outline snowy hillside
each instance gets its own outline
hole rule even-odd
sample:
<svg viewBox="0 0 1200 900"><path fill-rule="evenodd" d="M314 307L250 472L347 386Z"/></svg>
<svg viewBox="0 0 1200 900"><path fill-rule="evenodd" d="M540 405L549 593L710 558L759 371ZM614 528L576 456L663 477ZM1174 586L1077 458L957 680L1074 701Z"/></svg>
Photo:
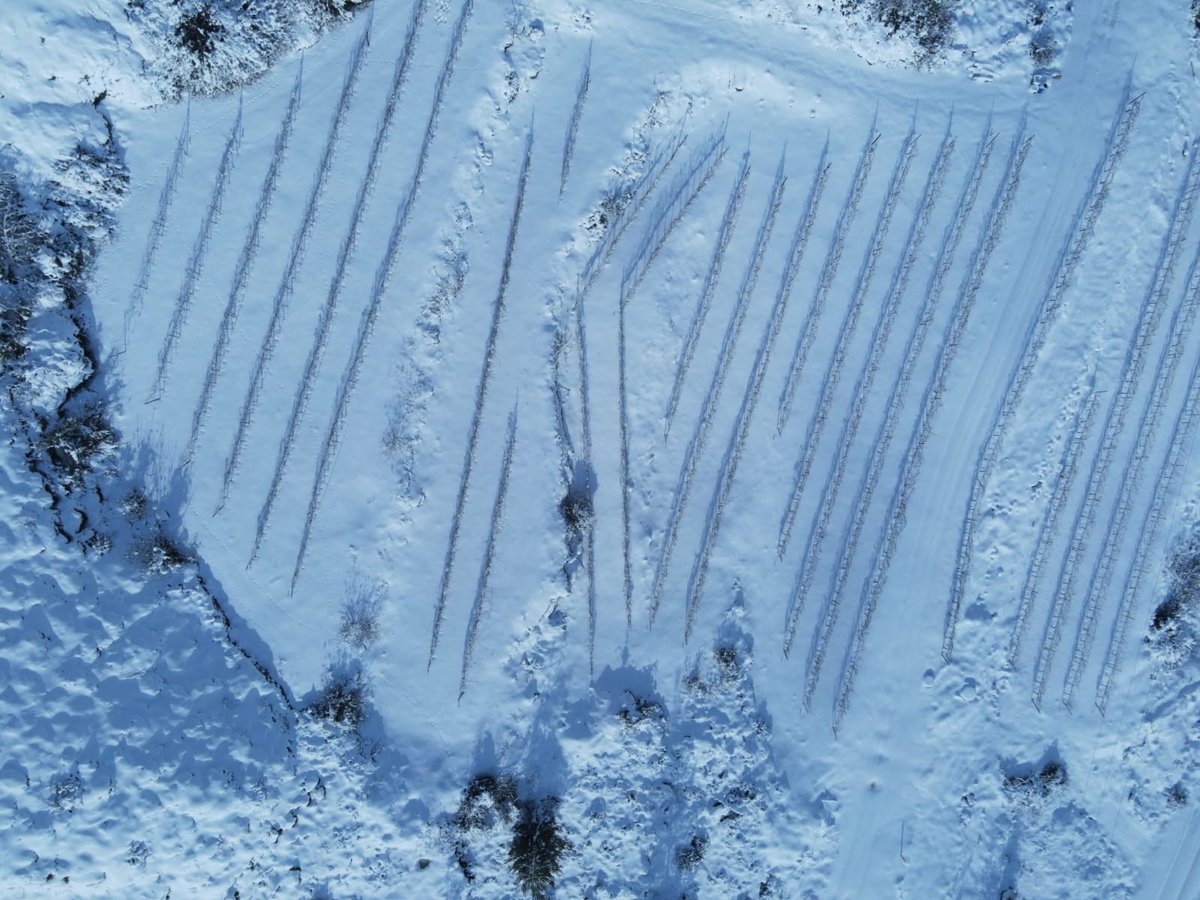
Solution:
<svg viewBox="0 0 1200 900"><path fill-rule="evenodd" d="M16 0L0 19L0 285L5 432L0 639L2 717L0 879L6 895L481 897L1199 897L1200 538L1195 416L1200 405L1200 150L1195 11L1186 5L1005 0L638 2L392 0L360 5Z"/></svg>

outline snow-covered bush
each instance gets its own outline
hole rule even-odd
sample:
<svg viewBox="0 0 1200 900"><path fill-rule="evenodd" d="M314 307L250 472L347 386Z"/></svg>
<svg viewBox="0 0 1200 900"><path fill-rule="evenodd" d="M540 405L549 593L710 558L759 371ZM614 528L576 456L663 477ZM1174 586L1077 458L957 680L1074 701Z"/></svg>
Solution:
<svg viewBox="0 0 1200 900"><path fill-rule="evenodd" d="M359 4L353 0L190 0L169 4L130 0L129 15L159 46L159 56L151 61L151 68L164 91L176 97L187 93L209 94L220 93L249 83L264 74L282 55L310 44L323 29Z"/></svg>
<svg viewBox="0 0 1200 900"><path fill-rule="evenodd" d="M63 411L56 423L46 431L43 437L43 446L51 463L62 476L69 487L89 472L94 470L111 455L117 444L117 436L107 420L104 408L99 402L83 406L77 411Z"/></svg>
<svg viewBox="0 0 1200 900"><path fill-rule="evenodd" d="M1004 777L1004 787L1012 796L1035 797L1046 797L1068 783L1068 776L1065 764L1056 759L1049 758L1040 767L1028 766L1009 767Z"/></svg>
<svg viewBox="0 0 1200 900"><path fill-rule="evenodd" d="M379 617L382 608L384 593L382 586L356 583L351 589L342 606L338 632L339 639L351 648L358 650L367 650L377 641L380 631Z"/></svg>
<svg viewBox="0 0 1200 900"><path fill-rule="evenodd" d="M1179 541L1173 551L1168 565L1169 579L1167 597L1156 606L1151 623L1151 631L1169 643L1178 643L1183 636L1184 617L1195 610L1200 599L1200 529L1195 529Z"/></svg>
<svg viewBox="0 0 1200 900"><path fill-rule="evenodd" d="M847 15L862 15L881 24L890 36L898 36L911 41L917 47L917 64L926 64L937 58L950 42L954 27L953 6L955 0L842 0L841 11Z"/></svg>
<svg viewBox="0 0 1200 900"><path fill-rule="evenodd" d="M132 555L135 561L139 562L151 573L164 575L181 567L189 561L189 557L172 538L167 535L161 526L156 526L150 535L135 542L132 549Z"/></svg>
<svg viewBox="0 0 1200 900"><path fill-rule="evenodd" d="M15 284L18 280L20 267L31 263L40 242L40 236L36 221L27 209L26 200L13 173L0 173L0 279Z"/></svg>
<svg viewBox="0 0 1200 900"><path fill-rule="evenodd" d="M69 812L72 811L83 795L84 791L82 779L76 771L55 777L51 781L48 801L53 809Z"/></svg>
<svg viewBox="0 0 1200 900"><path fill-rule="evenodd" d="M306 706L306 710L313 716L357 731L366 719L368 711L368 688L366 676L360 664L355 661L341 659L330 662L326 669L325 679L323 684Z"/></svg>

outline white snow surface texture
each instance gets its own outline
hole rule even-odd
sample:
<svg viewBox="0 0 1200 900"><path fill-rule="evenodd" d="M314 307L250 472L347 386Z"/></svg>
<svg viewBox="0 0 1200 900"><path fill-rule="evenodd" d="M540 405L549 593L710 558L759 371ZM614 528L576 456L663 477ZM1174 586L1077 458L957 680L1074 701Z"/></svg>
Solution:
<svg viewBox="0 0 1200 900"><path fill-rule="evenodd" d="M1200 158L1194 13L1185 2L949 3L953 31L933 58L871 16L793 0L376 0L322 34L306 31L241 91L178 98L161 49L118 0L7 0L0 15L0 164L21 183L43 184L78 143L117 142L130 182L88 268L85 317L95 373L46 296L29 326L31 366L6 403L0 493L0 891L5 896L569 897L1018 898L1200 897L1200 669L1191 607L1160 620L1200 513L1193 423L1200 367ZM20 437L20 410L47 415L88 375L122 443L97 485L51 508ZM542 881L514 873L515 836L531 814L570 842ZM329 714L338 689L363 692L364 709Z"/></svg>

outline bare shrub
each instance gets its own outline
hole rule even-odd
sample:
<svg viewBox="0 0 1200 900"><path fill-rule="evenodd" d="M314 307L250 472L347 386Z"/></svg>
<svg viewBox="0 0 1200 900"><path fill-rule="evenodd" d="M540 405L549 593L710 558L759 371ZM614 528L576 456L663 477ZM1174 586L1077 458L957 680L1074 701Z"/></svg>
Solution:
<svg viewBox="0 0 1200 900"><path fill-rule="evenodd" d="M379 620L385 594L383 586L356 583L351 589L341 608L341 616L338 629L338 636L341 641L351 648L362 651L370 649L378 640L380 632L380 624Z"/></svg>

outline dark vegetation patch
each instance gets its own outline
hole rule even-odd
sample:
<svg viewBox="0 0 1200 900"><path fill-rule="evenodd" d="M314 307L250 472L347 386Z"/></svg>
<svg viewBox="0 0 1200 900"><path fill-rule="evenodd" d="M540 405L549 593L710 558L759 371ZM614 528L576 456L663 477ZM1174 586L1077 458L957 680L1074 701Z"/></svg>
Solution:
<svg viewBox="0 0 1200 900"><path fill-rule="evenodd" d="M480 845L472 842L491 840L493 849L498 850L496 840L506 846L504 855L514 880L523 893L539 900L549 895L561 866L561 857L570 850L571 844L564 836L556 814L560 800L552 795L530 800L521 798L517 779L510 775L485 772L472 777L449 824L455 860L465 880L473 883L478 876L478 870L489 862L500 865L499 857L479 854Z"/></svg>
<svg viewBox="0 0 1200 900"><path fill-rule="evenodd" d="M510 822L518 801L518 784L512 776L483 773L473 777L464 791L462 800L454 818L455 827L462 832L493 827L498 822Z"/></svg>
<svg viewBox="0 0 1200 900"><path fill-rule="evenodd" d="M72 484L79 481L86 473L93 471L106 459L111 456L117 445L117 434L108 422L104 406L98 400L84 403L75 411L62 409L58 419L43 435L44 450L51 463Z"/></svg>
<svg viewBox="0 0 1200 900"><path fill-rule="evenodd" d="M693 835L688 844L678 847L675 852L675 863L680 870L685 872L695 868L702 862L708 843L707 837L703 835Z"/></svg>
<svg viewBox="0 0 1200 900"><path fill-rule="evenodd" d="M192 12L184 15L175 29L175 36L181 47L200 59L206 59L213 50L226 28L213 18L211 8L207 3Z"/></svg>
<svg viewBox="0 0 1200 900"><path fill-rule="evenodd" d="M152 75L169 96L177 98L186 94L220 94L243 86L262 76L278 60L311 44L326 28L347 18L349 13L362 4L353 0L176 0L170 3L130 0L127 9L130 18L160 47L159 57L148 60Z"/></svg>
<svg viewBox="0 0 1200 900"><path fill-rule="evenodd" d="M139 562L150 572L161 575L167 574L178 569L190 561L189 555L158 524L149 535L135 542L132 549L132 555L135 561Z"/></svg>
<svg viewBox="0 0 1200 900"><path fill-rule="evenodd" d="M916 61L918 65L926 65L938 58L951 41L954 31L953 0L841 0L839 8L841 13L848 16L861 16L881 24L891 38L900 38L911 42L916 49Z"/></svg>
<svg viewBox="0 0 1200 900"><path fill-rule="evenodd" d="M306 705L306 709L312 716L355 731L359 730L366 719L369 709L367 680L361 665L353 661L336 660L327 666L324 682L315 695Z"/></svg>
<svg viewBox="0 0 1200 900"><path fill-rule="evenodd" d="M520 814L515 825L508 855L510 867L521 890L537 900L543 900L554 886L556 877L560 869L562 856L571 849L571 843L562 835L557 816L558 798L546 797L539 800L523 802L520 807Z"/></svg>
<svg viewBox="0 0 1200 900"><path fill-rule="evenodd" d="M1189 631L1194 630L1192 622L1200 597L1200 528L1193 528L1190 533L1179 540L1171 551L1167 569L1168 581L1167 594L1154 609L1150 625L1152 638L1173 645L1181 644Z"/></svg>

